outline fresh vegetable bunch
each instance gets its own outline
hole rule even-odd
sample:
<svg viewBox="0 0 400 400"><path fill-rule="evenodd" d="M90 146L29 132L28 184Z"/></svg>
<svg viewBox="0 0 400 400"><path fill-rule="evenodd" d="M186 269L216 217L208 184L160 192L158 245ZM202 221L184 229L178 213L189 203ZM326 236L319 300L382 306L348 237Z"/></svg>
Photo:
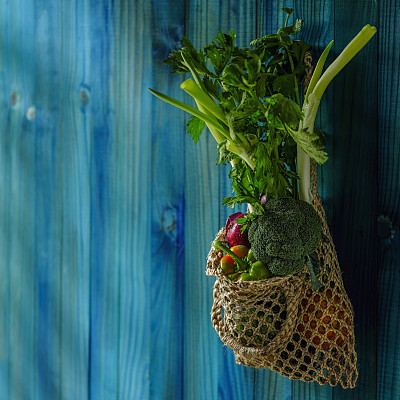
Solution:
<svg viewBox="0 0 400 400"><path fill-rule="evenodd" d="M227 248L224 244L217 240L213 243L214 248L226 252L219 262L223 275L227 275L229 279L236 281L244 281L266 279L275 276L283 276L298 273L307 265L313 289L317 290L322 286L317 278L319 271L319 258L315 252L320 243L321 239L327 240L322 233L322 224L320 218L311 205L306 202L290 198L270 199L264 206L265 212L250 221L248 229L244 230L239 221L245 220L243 213L235 213L228 218L225 229L226 233L227 243L231 248Z"/></svg>
<svg viewBox="0 0 400 400"><path fill-rule="evenodd" d="M328 160L324 147L324 135L320 130L314 129L314 123L321 97L330 81L374 35L376 28L366 25L322 75L323 67L333 42L329 43L319 59L305 94L301 91L306 68L304 58L311 45L294 38L301 29L302 21L297 19L289 26L292 9L284 8L286 19L284 26L277 33L267 35L251 42L251 48L240 48L235 45L236 32L220 33L210 44L197 51L187 37L183 37L181 49L171 53L164 62L171 66L172 73L191 73L192 77L181 84L181 88L193 98L197 108L150 89L153 94L191 114L191 118L187 124L187 131L196 144L206 125L218 145L218 164L232 164L229 173L232 183L232 196L224 198L222 204L232 207L237 204L247 203L250 213L238 219L242 231L248 228L250 243L238 243L252 248L264 264L275 265L276 271L281 270L276 265L290 261L294 268L283 269L291 274L309 259L320 240L321 221L309 204L312 200L310 189L310 158L321 164ZM287 244L282 244L282 248L299 248L302 233L308 235L310 231L318 232L310 245L294 256L289 252L275 251L272 244L261 242L267 247L262 252L259 248L260 237L268 238L277 237L285 238ZM296 235L290 235L279 227L299 212L296 222ZM294 201L277 201L290 198ZM269 210L272 203L275 211ZM301 215L302 209L308 216ZM278 214L282 220L276 221Z"/></svg>

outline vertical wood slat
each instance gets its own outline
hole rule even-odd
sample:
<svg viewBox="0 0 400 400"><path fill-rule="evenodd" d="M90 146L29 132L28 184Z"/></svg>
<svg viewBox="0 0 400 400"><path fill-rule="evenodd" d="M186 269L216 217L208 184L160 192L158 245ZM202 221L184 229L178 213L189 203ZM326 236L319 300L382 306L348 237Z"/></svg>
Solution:
<svg viewBox="0 0 400 400"><path fill-rule="evenodd" d="M15 95L11 97L12 90L14 85L10 85L10 75L5 71L1 71L0 79L1 99L1 117L0 146L0 216L2 223L0 230L0 257L2 261L0 264L0 273L3 279L0 285L0 382L1 390L5 397L10 397L10 376L11 370L10 361L11 357L10 352L10 333L11 329L10 324L11 319L10 296L10 264L11 254L9 242L10 238L7 227L12 225L12 221L10 196L11 190L10 168L11 162L11 136L4 133L9 132L11 112L15 112L11 108L11 102L13 98L16 99ZM7 62L6 52L11 50L11 43L5 40L9 36L11 20L9 16L10 8L4 4L0 4L0 10L1 14L8 18L1 24L0 59L1 65Z"/></svg>
<svg viewBox="0 0 400 400"><path fill-rule="evenodd" d="M378 251L378 308L377 331L377 398L398 398L400 391L400 371L398 357L400 349L399 332L400 320L399 316L400 298L400 275L399 271L400 259L400 242L399 238L400 224L399 208L400 204L400 148L399 123L400 119L398 103L400 86L399 73L399 46L398 42L400 14L396 3L392 1L380 3L379 16L379 36L378 83L379 81L377 106L378 112L378 125L379 131L378 146L378 215L386 216L391 222L395 231L393 239L388 238L384 233L380 239Z"/></svg>
<svg viewBox="0 0 400 400"><path fill-rule="evenodd" d="M148 204L142 204L142 208L151 207L151 247L146 264L141 267L149 272L151 279L149 286L150 300L148 317L151 324L150 335L150 370L151 378L150 399L167 398L183 398L183 394L185 382L183 378L185 366L184 360L183 331L184 249L183 245L184 219L184 139L184 113L174 107L159 100L149 93L143 85L143 101L148 105L146 118L151 129L146 132L151 138L151 197ZM143 67L150 68L153 75L151 87L176 98L182 97L179 85L182 80L177 74L169 78L167 66L162 62L172 50L179 46L184 24L184 1L178 0L173 2L161 1L151 6L151 29L148 33L151 40L152 62ZM143 47L148 46L149 42L144 42ZM147 3L143 2L144 9Z"/></svg>
<svg viewBox="0 0 400 400"><path fill-rule="evenodd" d="M0 139L0 217L2 222L0 246L0 274L4 280L0 285L0 387L3 398L83 398L88 390L88 333L89 283L91 290L91 398L130 398L138 393L142 399L172 392L176 397L204 393L209 399L224 396L267 398L272 392L289 395L286 379L267 371L256 371L235 365L230 349L224 352L209 322L212 280L204 276L203 260L214 234L230 212L217 207L230 188L222 167L214 167L215 151L213 140L203 140L194 148L189 138L184 138L186 175L176 169L157 177L149 155L161 166L162 148L177 147L162 131L159 137L142 138L141 132L150 131L149 99L133 95L152 85L132 81L137 72L144 83L149 81L150 52L145 53L146 41L137 39L148 22L150 3L127 6L125 2L103 2L104 9L95 1L54 3L41 0L0 4L2 19L0 88L2 113ZM373 351L375 337L366 330L375 323L370 317L374 296L372 263L374 248L361 246L374 243L373 168L377 161L372 152L373 120L374 88L362 83L372 81L374 50L369 43L346 76L335 78L334 130L329 119L320 122L335 136L332 145L336 173L330 176L328 164L321 169L324 177L322 188L329 208L339 247L346 287L357 310L360 366L359 387L351 391L334 390L334 398L368 398L374 391ZM398 225L398 165L396 125L396 48L388 45L396 15L389 16L390 5L381 7L380 25L387 27L379 46L384 52L380 66L380 209ZM388 247L381 248L380 299L378 326L378 396L395 396L399 381L395 355L397 347L397 269L399 248L397 239ZM253 4L214 3L199 0L196 9L198 39L213 38L222 24L225 31L235 26L238 34L250 35L254 26ZM336 49L340 49L363 24L377 18L375 2L351 4L335 1ZM159 275L154 261L150 275L158 284L150 287L150 278L143 261L150 252L150 219L157 248L155 259L160 261L168 246L173 248L168 270ZM168 344L157 343L168 326L184 327L184 355L176 342L168 354ZM346 99L341 109L338 104L351 85L362 93L363 104L352 110L352 121L344 110L351 105ZM329 392L304 384L292 383L294 398L320 398ZM360 171L361 162L369 167L363 174L373 179L369 183L353 174L344 179L350 205L340 203L346 193L337 192L345 172ZM321 10L313 1L294 6L315 21ZM166 386L165 366L177 365L181 377L173 376L173 385ZM168 132L183 130L179 113L165 112L172 116ZM152 172L162 189L145 192L139 200L139 189L150 184ZM161 216L167 223L177 217L177 230L162 231ZM355 140L367 132L364 145L352 160ZM354 217L355 227L344 228L356 204L361 204L367 199ZM195 240L192 229L201 216L201 242ZM36 105L36 120L24 117L28 107ZM90 95L86 108L78 98L82 89ZM179 312L184 294L183 322L181 316L168 314L172 308ZM19 100L13 108L9 103L10 93L15 90ZM91 207L92 247L89 256L89 212ZM181 264L183 236L186 244L185 266ZM319 37L324 38L322 24L315 24ZM142 310L150 307L152 326ZM350 269L357 264L366 266L361 273ZM151 203L154 216L140 206ZM150 357L150 338L157 338ZM163 19L163 26L170 25L172 16ZM349 251L350 242L356 249L356 257ZM373 163L364 162L365 155L372 156ZM168 188L168 184L179 183L176 190ZM321 113L328 112L330 97ZM176 87L171 77L166 87ZM367 68L354 76L355 68ZM357 128L361 123L362 129L353 140ZM177 288L178 298L174 300L173 288ZM346 116L338 123L337 113ZM152 18L153 25L164 17ZM206 173L196 174L206 165ZM185 294L180 289L184 278ZM183 388L171 387L182 382ZM135 64L143 56L142 65ZM159 323L159 314L166 313Z"/></svg>
<svg viewBox="0 0 400 400"><path fill-rule="evenodd" d="M204 132L196 146L187 137L185 143L185 228L185 282L184 345L185 383L184 398L252 398L254 394L254 369L237 365L234 360L233 352L222 345L210 322L210 314L212 303L212 288L215 278L205 277L205 262L212 240L231 212L221 205L222 198L229 195L230 191L227 187L227 167L216 166L216 141L208 134ZM255 2L221 2L209 0L205 1L187 1L186 28L185 34L190 38L196 48L204 47L217 35L220 28L225 32L234 28L237 36L237 44L241 46L249 42L253 38L255 27L253 23ZM192 101L186 96L186 101Z"/></svg>
<svg viewBox="0 0 400 400"><path fill-rule="evenodd" d="M57 17L61 44L59 54L60 60L58 72L60 78L57 83L59 112L57 122L57 137L59 135L58 156L60 188L53 201L60 203L61 211L60 224L58 231L61 249L60 260L61 261L59 299L61 317L60 336L60 377L59 396L67 400L87 397L89 393L88 377L89 373L89 344L90 236L90 164L91 150L90 133L88 129L86 110L88 104L85 96L88 91L84 87L89 78L90 58L90 34L89 30L90 10L87 3L71 2L63 2L58 9L54 8L58 13Z"/></svg>
<svg viewBox="0 0 400 400"><path fill-rule="evenodd" d="M90 105L90 127L92 148L91 167L91 238L90 261L91 268L90 285L90 399L119 399L119 373L118 353L120 336L119 323L120 314L119 273L120 266L117 261L119 212L116 194L116 185L118 181L118 169L116 160L115 103L116 94L112 91L115 86L115 72L112 56L115 44L120 38L114 24L117 11L112 1L99 2L91 1L91 60L91 73L89 85L91 98Z"/></svg>
<svg viewBox="0 0 400 400"><path fill-rule="evenodd" d="M35 191L35 235L37 239L35 253L37 296L37 306L38 312L36 333L37 341L37 359L35 367L37 371L37 385L36 394L37 398L44 398L48 396L59 397L61 384L60 347L61 312L60 307L61 249L59 226L61 226L62 210L61 199L53 201L62 189L60 164L54 165L54 161L60 154L60 136L57 129L58 116L59 108L54 106L53 99L54 93L58 93L58 83L55 72L59 69L60 49L61 43L58 26L58 7L50 8L43 2L37 5L36 50L37 54L43 55L35 60L36 78L35 103L36 109L35 156L36 162Z"/></svg>
<svg viewBox="0 0 400 400"><path fill-rule="evenodd" d="M2 136L10 136L6 140L9 153L5 158L2 168L6 173L3 190L6 190L9 217L8 225L3 225L4 239L9 247L7 261L8 275L10 287L8 291L9 313L7 313L9 326L8 355L8 397L13 398L26 398L31 391L35 392L36 381L35 372L32 368L36 360L35 324L37 303L35 281L35 243L34 234L35 222L34 218L35 212L35 157L34 146L35 134L34 123L25 118L26 111L31 105L34 83L29 69L22 69L22 61L24 57L32 57L33 32L32 3L27 8L28 13L21 22L18 11L21 2L15 2L4 10L8 20L8 28L2 40L10 56L8 60L4 60L8 68L5 70L8 92L5 98L10 98L11 92L16 92L17 102L14 107L9 107L5 116L7 123L7 129L1 132Z"/></svg>
<svg viewBox="0 0 400 400"><path fill-rule="evenodd" d="M120 31L114 40L117 49L113 55L117 78L112 94L115 99L115 106L117 114L114 167L118 173L115 177L118 216L116 257L119 268L119 310L120 316L118 362L118 399L132 398L149 399L151 391L152 364L151 355L152 336L151 321L152 312L151 295L152 286L151 279L152 238L151 234L152 198L151 194L152 180L152 172L151 97L147 90L152 84L153 75L151 71L152 58L151 43L151 31L152 27L151 8L147 1L139 1L133 4L129 2L122 2L119 6L119 16L115 23L115 29Z"/></svg>
<svg viewBox="0 0 400 400"><path fill-rule="evenodd" d="M377 72L377 35L368 44L346 67L334 81L334 107L333 180L334 193L333 210L333 236L343 274L344 285L354 308L355 318L355 339L360 373L355 390L334 389L334 398L342 400L357 398L376 398L376 343L377 291L377 239L376 235L377 177L377 114L376 110L377 88L376 80ZM345 1L336 0L334 9L335 21L335 38L334 51L338 53L366 23L377 26L377 3L373 1L358 2L350 4Z"/></svg>

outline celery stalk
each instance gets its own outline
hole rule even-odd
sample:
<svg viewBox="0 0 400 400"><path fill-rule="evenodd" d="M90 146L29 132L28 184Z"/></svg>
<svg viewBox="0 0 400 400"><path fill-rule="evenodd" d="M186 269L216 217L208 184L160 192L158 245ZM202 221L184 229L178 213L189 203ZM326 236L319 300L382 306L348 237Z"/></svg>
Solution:
<svg viewBox="0 0 400 400"><path fill-rule="evenodd" d="M164 94L152 89L148 89L152 94L158 97L166 102L171 104L199 118L214 128L220 133L227 139L230 139L229 134L226 129L224 129L217 119L202 112L193 107L172 98Z"/></svg>
<svg viewBox="0 0 400 400"><path fill-rule="evenodd" d="M321 72L325 60L331 44L327 48L323 54L324 58L314 73L311 82L314 85L307 91L306 100L303 105L303 112L304 116L302 122L300 123L299 130L306 130L312 133L314 130L314 124L321 98L328 85L331 81L344 67L368 42L376 32L376 28L367 24L354 38L346 47L330 66L329 66L321 77L318 76ZM297 145L297 162L298 172L300 180L299 185L299 195L300 199L312 203L312 197L310 187L310 157Z"/></svg>
<svg viewBox="0 0 400 400"><path fill-rule="evenodd" d="M192 79L188 79L181 84L181 89L182 89L191 96L199 103L203 105L212 115L219 119L223 122L225 122L225 115L221 109L196 83Z"/></svg>

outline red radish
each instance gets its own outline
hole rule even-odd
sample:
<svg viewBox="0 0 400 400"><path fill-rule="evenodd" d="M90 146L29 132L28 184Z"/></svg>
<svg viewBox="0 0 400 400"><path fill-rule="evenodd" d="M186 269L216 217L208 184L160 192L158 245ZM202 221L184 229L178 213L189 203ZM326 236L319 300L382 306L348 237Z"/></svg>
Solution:
<svg viewBox="0 0 400 400"><path fill-rule="evenodd" d="M250 245L248 239L248 234L246 229L243 233L241 230L241 225L236 222L236 219L241 218L248 214L238 212L228 217L226 224L226 235L229 248L237 245L246 245L249 249Z"/></svg>

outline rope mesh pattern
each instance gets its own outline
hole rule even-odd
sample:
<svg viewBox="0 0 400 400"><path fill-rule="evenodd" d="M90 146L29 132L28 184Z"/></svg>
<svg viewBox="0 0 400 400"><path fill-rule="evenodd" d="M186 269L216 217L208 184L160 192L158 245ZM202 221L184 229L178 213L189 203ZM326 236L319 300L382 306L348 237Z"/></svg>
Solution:
<svg viewBox="0 0 400 400"><path fill-rule="evenodd" d="M316 293L312 289L306 266L299 274L259 281L239 282L232 282L222 274L219 264L223 254L212 246L207 259L207 275L216 277L213 294L214 301L211 313L212 322L223 343L234 351L236 363L257 368L268 368L291 379L309 382L316 381L323 385L327 383L334 387L340 382L343 388L354 388L358 375L356 364L357 356L355 350L353 309L344 287L336 251L329 230L324 209L318 193L317 173L316 164L311 162L311 190L314 198L313 206L323 222L323 232L329 240L328 244L322 241L317 251L321 266L319 278L323 285ZM307 51L304 60L307 67L303 84L306 92L312 75L311 54ZM215 239L226 242L225 228L221 228Z"/></svg>
<svg viewBox="0 0 400 400"><path fill-rule="evenodd" d="M216 277L213 296L214 300L211 315L212 322L223 343L233 350L237 364L259 368L268 368L292 379L310 382L315 380L322 385L329 383L332 387L340 383L343 388L354 388L358 376L354 337L354 323L352 306L344 288L337 256L329 230L321 200L318 194L316 165L312 162L312 191L314 198L313 206L323 221L323 231L329 240L328 244L322 241L317 251L321 265L319 279L323 285L320 290L314 292L311 287L310 278L306 267L298 274L259 281L241 282L232 282L220 273L219 262L223 254L212 246L207 261L207 275ZM216 239L226 242L225 227L218 232Z"/></svg>

